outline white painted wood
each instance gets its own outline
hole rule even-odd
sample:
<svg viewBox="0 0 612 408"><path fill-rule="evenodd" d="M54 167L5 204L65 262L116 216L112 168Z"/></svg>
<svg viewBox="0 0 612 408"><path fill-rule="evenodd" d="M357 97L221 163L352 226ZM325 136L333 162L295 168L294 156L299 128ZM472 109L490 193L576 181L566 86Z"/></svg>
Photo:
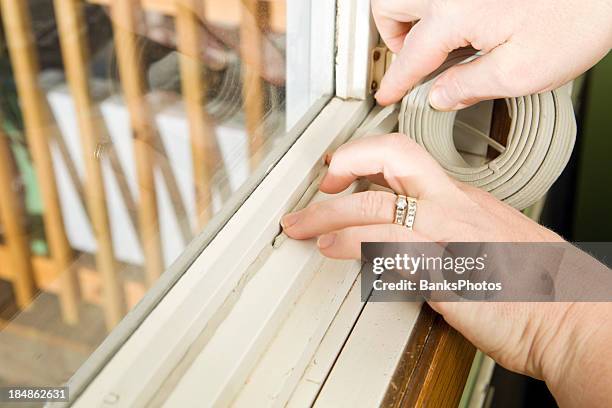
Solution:
<svg viewBox="0 0 612 408"><path fill-rule="evenodd" d="M494 360L488 356L484 355L477 378L476 377L474 388L470 399L467 405L468 408L481 408L485 407L485 402L488 395L493 391L490 387L490 382L492 378L494 369L496 364Z"/></svg>
<svg viewBox="0 0 612 408"><path fill-rule="evenodd" d="M163 406L227 406L242 388L244 395L235 402L239 405L277 406L284 405L301 375L359 271L359 263L353 262L348 263L350 278L335 283L334 290L321 291L319 280L326 282L335 276L333 269L342 267L340 274L346 278L347 262L325 260L326 268L320 269L324 259L313 242L282 240L274 243L273 250L264 250L256 264L251 267L247 275L252 276L241 292L236 295L238 299L210 340L193 358L187 355L184 370L180 370L166 388L170 395ZM392 109L375 108L354 135L358 137L369 131L389 131L396 123ZM317 177L302 199L313 202L329 199L329 195L319 192L311 200L308 191L316 192L321 177ZM350 194L362 188L362 183L355 183L339 195ZM272 338L278 333L283 319L288 316L284 329L271 345ZM247 386L242 387L259 359L258 370L250 376ZM325 306L319 315L312 310L312 305ZM314 276L320 277L310 284L304 294L305 283ZM267 347L267 358L261 356ZM199 398L202 394L207 395L205 399Z"/></svg>
<svg viewBox="0 0 612 408"><path fill-rule="evenodd" d="M343 301L352 287L360 269L360 262L350 261L326 260L298 301L292 313L285 322L272 343L271 343L235 400L232 406L249 408L255 405L261 407L272 406L276 407L284 406L319 345Z"/></svg>
<svg viewBox="0 0 612 408"><path fill-rule="evenodd" d="M334 0L315 0L311 1L287 1L287 36L286 41L288 45L286 56L286 129L291 129L300 118L305 114L315 101L324 96L332 96L334 88L335 18L336 5Z"/></svg>
<svg viewBox="0 0 612 408"><path fill-rule="evenodd" d="M304 111L308 109L309 103L311 80L311 70L304 67L310 67L311 33L311 8L308 2L296 1L289 1L287 4L287 28L286 41L288 45L286 53L286 128L290 129L301 116ZM333 41L333 37L330 37L330 41Z"/></svg>
<svg viewBox="0 0 612 408"><path fill-rule="evenodd" d="M279 232L279 218L299 199L300 194L315 177L322 165L322 159L326 152L336 147L348 137L365 116L371 106L369 101L344 101L334 98L324 109L227 224L107 365L76 402L76 406L86 407L101 406L105 397L118 401L111 406L142 406L159 387L198 337L204 332L213 333L227 313L227 301L232 301L231 294L244 287L246 271Z"/></svg>
<svg viewBox="0 0 612 408"><path fill-rule="evenodd" d="M411 334L421 308L421 303L405 302L368 302L315 402L315 407L330 407L337 408L346 407L357 408L362 407L366 408L379 406L383 399L392 376Z"/></svg>
<svg viewBox="0 0 612 408"><path fill-rule="evenodd" d="M310 3L311 11L311 18L310 69L312 81L310 92L310 99L314 100L322 95L327 95L332 96L334 92L334 85L335 77L334 72L336 44L335 33L336 35L336 0L314 0L305 3Z"/></svg>
<svg viewBox="0 0 612 408"><path fill-rule="evenodd" d="M307 289L297 302L295 308L290 314L274 340L265 351L234 402L234 406L284 406L312 359L324 335L346 296L360 268L360 262L353 262L326 260ZM374 109L355 133L355 137L360 137L371 132L376 133L388 132L397 125L397 117L392 108L378 108ZM327 367L326 375L350 331L351 323L327 350L330 351L335 349L335 353L319 357L328 363L317 367ZM287 257L280 251L274 251L269 258L281 258L280 265L292 265L306 257L308 252L304 249L301 254L293 257ZM202 367L202 371L194 375L194 386L202 381L210 371L212 364L204 360L197 363ZM183 392L187 399L182 400L174 399L171 405L186 405L194 395L194 389L189 389ZM233 384L244 381L240 374L236 374L226 381ZM318 193L312 201L317 201L329 198L326 194ZM353 185L344 194L352 193L359 186ZM306 405L311 403L318 391L318 386ZM318 255L318 250L310 242L310 250ZM226 321L233 319L241 321L247 319L230 316ZM273 266L265 265L260 268L260 273ZM352 316L352 323L357 319L358 310ZM243 373L246 365L241 362L240 368ZM222 370L214 370L216 379ZM232 350L225 349L226 355L232 355ZM288 245L291 241L283 240L281 245ZM357 293L356 303L361 309ZM345 279L348 272L352 279ZM227 366L230 357L223 362ZM278 239L274 247L279 248ZM312 184L317 188L318 181ZM217 355L224 354L220 349ZM241 335L249 336L248 332ZM350 309L355 309L351 303ZM253 314L252 308L248 313ZM215 394L210 391L206 394Z"/></svg>
<svg viewBox="0 0 612 408"><path fill-rule="evenodd" d="M227 406L234 398L263 352L277 332L283 320L290 314L292 307L322 264L324 259L312 241L303 241L287 240L270 251L266 251L262 261L257 263L256 268L250 268L252 276L240 294L234 306L208 343L179 380L164 405L168 407L181 406ZM324 200L327 195L319 192L314 201ZM344 193L351 193L356 186ZM196 396L205 394L205 399ZM349 288L352 281L347 284Z"/></svg>
<svg viewBox="0 0 612 408"><path fill-rule="evenodd" d="M216 331L206 346L182 377L165 403L164 407L202 407L227 406L247 377L250 371L284 319L290 311L292 305L309 282L322 261L321 257L312 250L308 242L289 240L278 250L282 255L270 257L254 275L246 286L229 314Z"/></svg>
<svg viewBox="0 0 612 408"><path fill-rule="evenodd" d="M336 96L345 99L365 99L369 93L368 75L370 54L378 39L378 35L370 12L370 0L338 0L337 7L337 26L336 81Z"/></svg>
<svg viewBox="0 0 612 408"><path fill-rule="evenodd" d="M320 343L308 366L299 381L292 395L287 403L287 407L296 408L311 406L314 402L333 365L361 312L365 304L361 299L361 282L358 277L354 284Z"/></svg>

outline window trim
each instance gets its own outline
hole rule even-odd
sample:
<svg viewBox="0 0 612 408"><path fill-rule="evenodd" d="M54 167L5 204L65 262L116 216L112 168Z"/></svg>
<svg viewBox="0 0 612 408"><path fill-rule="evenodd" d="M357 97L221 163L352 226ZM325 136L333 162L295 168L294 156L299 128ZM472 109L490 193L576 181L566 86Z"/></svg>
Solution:
<svg viewBox="0 0 612 408"><path fill-rule="evenodd" d="M365 99L370 93L368 77L371 53L378 40L379 36L370 11L370 0L349 0L338 2L336 50L336 96L343 99Z"/></svg>
<svg viewBox="0 0 612 408"><path fill-rule="evenodd" d="M345 141L370 110L372 104L371 100L359 100L343 101L334 97L242 205L199 255L197 250L205 245L205 233L200 235L181 258L193 258L193 263L182 276L175 276L173 287L171 277L163 277L163 284L167 285L166 293L139 325L135 320L127 329L137 326L136 330L116 352L87 386L75 404L77 406L89 406L100 403L106 398L121 397L121 403L130 405L130 395L137 403L139 398L152 394L175 366L207 324L215 318L219 309L240 283L249 267L280 232L279 218L297 203L306 187L313 182L322 166L324 155ZM126 394L116 391L129 381ZM76 383L71 380L69 386L74 397ZM141 304L129 315L142 313ZM212 290L210 282L219 282ZM150 300L153 293L148 293L146 300ZM127 317L124 327L130 323ZM136 383L129 380L136 377Z"/></svg>
<svg viewBox="0 0 612 408"><path fill-rule="evenodd" d="M185 289L188 274L193 276L195 269L201 266L199 260L212 258L211 254L220 259L222 255L217 243L223 241L231 243L233 239L252 240L252 249L267 245L279 233L278 218L258 234L253 235L254 227L261 218L249 209L267 202L263 195L274 185L291 185L290 191L284 186L282 195L267 199L271 205L275 205L277 217L288 210L315 175L325 153L342 143L364 118L373 104L366 89L370 53L378 37L371 17L369 0L347 0L318 11L313 14L329 17L329 13L335 13L335 19L325 18L325 22L334 21L334 30L321 30L321 36L334 31L336 47L324 49L333 52L335 57L334 76L336 97L330 100L329 96L320 98L307 113L268 155L258 169L207 226L187 247L138 304L119 324L79 369L68 382L72 401L85 401L88 395L97 394L99 403L104 396L114 398L108 384L118 375L108 375L121 359L126 358L123 365L140 354L140 347L126 353L130 345L144 340L158 314L167 317L171 310L180 306L178 298L170 295ZM225 248L224 257L231 259L236 250ZM259 252L252 250L241 265ZM242 227L252 233L236 233ZM323 86L324 78L314 78ZM352 39L345 33L357 33ZM316 51L323 56L324 50ZM190 332L191 339L196 334ZM176 349L174 354L182 354ZM319 46L313 42L312 47Z"/></svg>
<svg viewBox="0 0 612 408"><path fill-rule="evenodd" d="M286 81L293 86L287 87L286 102L286 108L287 124L292 124L295 117L300 118L304 107L309 105L321 95L335 95L334 81L335 71L335 60L336 0L315 0L310 2L287 2L287 43L293 45L287 48L286 58L288 62ZM310 35L302 35L305 28Z"/></svg>
<svg viewBox="0 0 612 408"><path fill-rule="evenodd" d="M122 346L129 339L202 253L256 189L263 180L291 147L329 101L329 97L325 96L320 98L311 108L307 114L287 133L282 141L265 157L260 165L238 191L226 202L221 210L213 217L202 231L189 243L181 254L160 277L133 309L129 312L79 368L68 382L71 398L78 397L99 374ZM59 403L50 405L57 406L65 406L66 404Z"/></svg>
<svg viewBox="0 0 612 408"><path fill-rule="evenodd" d="M263 251L248 273L252 278L231 311L210 340L194 348L192 355L184 357L183 366L175 372L152 405L189 406L201 403L195 396L205 394L207 406L250 406L255 402L265 401L273 406L285 406L302 376L359 274L361 262L324 259L313 241L287 240L282 233L272 245ZM370 131L382 133L391 131L397 124L397 112L392 108L375 108L352 136L356 138ZM297 205L328 199L327 195L318 191L320 175L309 186ZM364 189L369 183L357 182L339 195L345 195ZM349 327L333 345L339 350L352 332ZM355 321L359 316L358 312L352 316ZM334 358L330 358L328 368L332 365Z"/></svg>

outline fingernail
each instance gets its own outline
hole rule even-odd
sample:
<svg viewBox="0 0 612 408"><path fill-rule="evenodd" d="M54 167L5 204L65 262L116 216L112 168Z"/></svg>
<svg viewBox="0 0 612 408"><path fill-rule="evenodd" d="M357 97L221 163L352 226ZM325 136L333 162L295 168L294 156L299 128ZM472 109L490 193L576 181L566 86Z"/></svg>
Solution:
<svg viewBox="0 0 612 408"><path fill-rule="evenodd" d="M317 245L320 249L324 249L329 247L333 245L335 241L336 237L336 235L332 233L333 234L326 234L319 237L317 241Z"/></svg>
<svg viewBox="0 0 612 408"><path fill-rule="evenodd" d="M289 213L287 214L281 218L281 226L285 229L289 228L297 222L300 216L296 213Z"/></svg>
<svg viewBox="0 0 612 408"><path fill-rule="evenodd" d="M429 100L430 104L434 109L446 111L446 110L450 110L454 107L455 103L451 99L448 94L446 88L440 86L436 86L431 90Z"/></svg>

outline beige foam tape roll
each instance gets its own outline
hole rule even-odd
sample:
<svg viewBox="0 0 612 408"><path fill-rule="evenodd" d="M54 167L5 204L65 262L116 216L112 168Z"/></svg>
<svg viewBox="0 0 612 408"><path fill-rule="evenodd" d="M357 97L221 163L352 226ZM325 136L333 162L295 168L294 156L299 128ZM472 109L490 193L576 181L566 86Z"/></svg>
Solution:
<svg viewBox="0 0 612 408"><path fill-rule="evenodd" d="M469 165L458 152L453 141L453 130L456 112L442 112L434 110L429 104L428 97L430 89L437 75L453 65L468 62L476 57L473 50L463 49L452 53L442 67L414 89L403 99L399 116L399 130L413 139L426 149L442 166L450 175L461 181L480 188L491 193L499 199L518 209L523 209L534 203L544 195L561 173L569 160L575 142L576 132L576 125L570 96L564 91L556 90L535 95L505 99L511 120L511 124L505 149L499 156L487 163L476 167ZM478 132L472 128L472 133ZM474 137L483 137L475 134Z"/></svg>

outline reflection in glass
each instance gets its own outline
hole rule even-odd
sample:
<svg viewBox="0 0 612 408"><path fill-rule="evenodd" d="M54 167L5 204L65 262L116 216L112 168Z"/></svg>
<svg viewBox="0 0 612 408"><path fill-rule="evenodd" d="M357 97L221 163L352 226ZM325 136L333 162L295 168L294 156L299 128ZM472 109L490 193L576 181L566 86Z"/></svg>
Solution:
<svg viewBox="0 0 612 408"><path fill-rule="evenodd" d="M300 51L292 63L286 55L287 21L299 20L295 14L288 20L285 0L190 0L162 1L0 0L3 27L0 39L0 385L57 385L66 381L202 229L254 173L277 141L281 140L320 95L295 93L285 79L302 72ZM294 102L286 103L288 93Z"/></svg>

